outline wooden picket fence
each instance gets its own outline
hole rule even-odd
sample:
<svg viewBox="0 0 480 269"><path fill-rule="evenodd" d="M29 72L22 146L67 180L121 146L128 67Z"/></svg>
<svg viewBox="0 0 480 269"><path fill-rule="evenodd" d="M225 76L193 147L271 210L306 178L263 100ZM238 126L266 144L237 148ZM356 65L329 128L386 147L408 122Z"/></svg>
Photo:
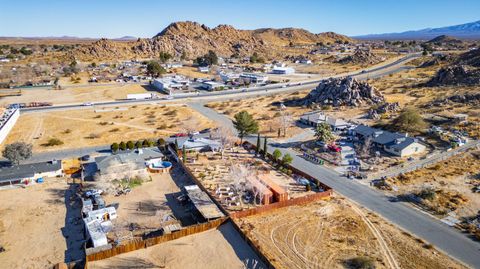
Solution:
<svg viewBox="0 0 480 269"><path fill-rule="evenodd" d="M216 228L222 224L228 219L225 217L205 223L189 226L183 229L167 234L155 237L144 239L136 239L124 244L113 247L110 249L91 254L86 256L87 262L88 262L106 259L118 255L145 248L176 239L190 235L206 231L212 229Z"/></svg>

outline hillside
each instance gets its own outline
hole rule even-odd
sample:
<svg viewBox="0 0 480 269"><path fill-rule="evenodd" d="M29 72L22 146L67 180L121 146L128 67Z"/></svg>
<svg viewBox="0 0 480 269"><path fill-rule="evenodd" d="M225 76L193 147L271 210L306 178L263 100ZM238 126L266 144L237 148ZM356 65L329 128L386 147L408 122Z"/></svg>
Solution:
<svg viewBox="0 0 480 269"><path fill-rule="evenodd" d="M467 39L480 39L480 21L450 26L435 28L428 28L419 30L415 30L397 33L372 34L354 37L360 39L386 39L390 40L395 39L422 39L424 40L433 38L442 35L446 35L458 38Z"/></svg>
<svg viewBox="0 0 480 269"><path fill-rule="evenodd" d="M459 44L463 43L463 41L453 37L445 35L440 35L426 42L426 43L441 44Z"/></svg>
<svg viewBox="0 0 480 269"><path fill-rule="evenodd" d="M440 69L431 80L427 82L427 86L436 86L459 85L471 86L474 85L480 85L480 49L475 49L458 55L456 58L451 64Z"/></svg>
<svg viewBox="0 0 480 269"><path fill-rule="evenodd" d="M215 51L219 56L228 57L234 54L241 56L250 56L253 52L270 57L275 57L282 54L282 49L294 45L314 45L318 43L355 42L351 38L331 32L315 34L303 29L291 28L276 29L268 28L253 30L240 30L228 25L219 25L213 29L202 24L186 21L188 22L174 22L152 38L140 39L134 41L122 42L105 39L99 40L91 44L80 47L72 52L72 56L78 59L90 59L95 58L108 59L131 58L148 58L158 56L159 52L166 52L178 56L184 53L191 59L205 54L210 50Z"/></svg>

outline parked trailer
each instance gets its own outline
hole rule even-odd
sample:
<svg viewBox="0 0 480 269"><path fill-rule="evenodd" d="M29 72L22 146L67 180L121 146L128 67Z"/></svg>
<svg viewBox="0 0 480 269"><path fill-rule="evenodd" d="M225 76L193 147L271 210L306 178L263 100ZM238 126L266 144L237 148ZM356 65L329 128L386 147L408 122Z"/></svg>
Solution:
<svg viewBox="0 0 480 269"><path fill-rule="evenodd" d="M140 100L151 99L155 99L159 97L154 93L141 93L139 94L127 94L127 99L130 100Z"/></svg>
<svg viewBox="0 0 480 269"><path fill-rule="evenodd" d="M32 102L28 103L19 103L11 104L7 107L12 108L22 108L39 107L51 106L54 105L50 102Z"/></svg>

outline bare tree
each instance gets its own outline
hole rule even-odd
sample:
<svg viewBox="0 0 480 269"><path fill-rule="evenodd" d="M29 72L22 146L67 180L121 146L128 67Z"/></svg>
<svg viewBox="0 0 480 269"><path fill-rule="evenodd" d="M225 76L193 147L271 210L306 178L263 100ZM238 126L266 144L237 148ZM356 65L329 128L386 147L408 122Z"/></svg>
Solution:
<svg viewBox="0 0 480 269"><path fill-rule="evenodd" d="M286 112L286 108L282 103L278 114L278 116L273 120L273 125L280 129L283 133L284 138L287 134L287 132L288 128L292 127L294 122L294 120L291 114L287 110Z"/></svg>
<svg viewBox="0 0 480 269"><path fill-rule="evenodd" d="M235 137L231 129L227 127L223 126L222 126L213 131L212 138L217 139L221 146L220 150L222 158L223 160L224 150L228 148L232 148L235 142Z"/></svg>
<svg viewBox="0 0 480 269"><path fill-rule="evenodd" d="M364 142L361 148L361 152L362 156L368 156L372 145L372 139L369 135L364 141Z"/></svg>

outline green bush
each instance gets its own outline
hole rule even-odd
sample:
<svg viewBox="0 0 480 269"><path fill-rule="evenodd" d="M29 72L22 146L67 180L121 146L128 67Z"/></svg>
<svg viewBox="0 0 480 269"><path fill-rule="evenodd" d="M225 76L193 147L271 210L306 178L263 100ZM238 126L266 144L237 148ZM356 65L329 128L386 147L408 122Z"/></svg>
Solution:
<svg viewBox="0 0 480 269"><path fill-rule="evenodd" d="M135 145L133 141L128 141L126 144L127 149L132 150L135 148Z"/></svg>
<svg viewBox="0 0 480 269"><path fill-rule="evenodd" d="M120 141L119 148L121 150L126 150L127 148L127 147L126 143L122 141L121 143Z"/></svg>
<svg viewBox="0 0 480 269"><path fill-rule="evenodd" d="M112 153L113 151L114 153L118 151L119 149L119 144L117 143L113 143L111 146Z"/></svg>

